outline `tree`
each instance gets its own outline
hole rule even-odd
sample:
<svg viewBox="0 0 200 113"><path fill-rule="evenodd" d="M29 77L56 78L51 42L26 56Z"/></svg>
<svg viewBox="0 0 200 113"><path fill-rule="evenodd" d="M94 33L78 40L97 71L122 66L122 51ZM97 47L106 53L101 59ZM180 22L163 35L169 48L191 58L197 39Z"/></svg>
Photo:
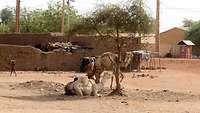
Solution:
<svg viewBox="0 0 200 113"><path fill-rule="evenodd" d="M21 32L34 32L32 33L41 32L60 32L61 30L61 6L60 8L61 4L60 2L50 2L48 5L48 9L44 10L39 9L31 11L27 9L23 9L21 19ZM67 22L67 17L69 13L70 15L70 27L73 27L79 21L79 17L73 7L70 7L70 12L69 10L65 10L65 22ZM65 33L68 34L70 30L67 25L69 23L66 23L65 26ZM68 6L65 6L65 9L68 9Z"/></svg>
<svg viewBox="0 0 200 113"><path fill-rule="evenodd" d="M191 19L184 18L182 24L183 22L183 27L190 27L188 28L192 27L192 24L193 26L196 22Z"/></svg>
<svg viewBox="0 0 200 113"><path fill-rule="evenodd" d="M7 8L2 9L0 15L0 16L2 23L5 23L6 24L13 19L13 16L12 9L7 7Z"/></svg>
<svg viewBox="0 0 200 113"><path fill-rule="evenodd" d="M183 21L183 27L188 27L189 29L187 32L187 39L192 41L193 42L197 45L200 45L200 21L196 21L189 19L185 18Z"/></svg>
<svg viewBox="0 0 200 113"><path fill-rule="evenodd" d="M188 39L195 43L195 44L199 46L200 44L200 22L196 22L196 23L192 25L187 34Z"/></svg>
<svg viewBox="0 0 200 113"><path fill-rule="evenodd" d="M52 1L48 3L48 7L46 10L42 9L30 10L26 8L24 8L21 10L20 21L20 31L25 33L30 32L34 33L49 32L60 32L61 26L61 2L54 2ZM79 23L80 17L77 13L77 11L72 7L68 8L68 6L65 6L65 9L71 9L69 10L65 10L65 33L68 35L73 27L78 23ZM8 31L13 32L15 32L15 18L13 12L15 12L14 8L4 8L6 9L2 9L0 15L2 23L6 23L4 24L9 27L10 30ZM67 17L69 15L70 15L70 24L69 22L70 28L68 28Z"/></svg>
<svg viewBox="0 0 200 113"><path fill-rule="evenodd" d="M82 20L82 25L78 25L74 31L78 31L83 33L83 32L96 34L102 37L111 38L115 40L116 44L116 50L118 55L116 71L115 75L116 81L116 86L117 84L116 90L113 90L119 94L121 94L121 85L119 81L120 67L121 58L122 54L123 51L122 51L124 43L124 38L120 36L120 33L130 33L130 32L136 35L137 34L144 34L149 33L151 29L153 24L152 19L146 12L144 8L141 4L142 4L142 1L138 0L133 0L130 5L123 6L115 5L109 4L111 5L104 5L100 7L97 8L93 13L88 16L84 17ZM79 30L76 29L78 28Z"/></svg>
<svg viewBox="0 0 200 113"><path fill-rule="evenodd" d="M60 15L60 2L54 3L55 2L50 2L48 5L48 9L44 10L38 9L31 11L25 8L22 10L21 17L21 32L30 32L34 33L47 32L59 32L60 30L60 24L61 26L60 20L61 22Z"/></svg>
<svg viewBox="0 0 200 113"><path fill-rule="evenodd" d="M0 11L0 18L2 25L1 23L1 28L4 27L5 29L5 26L7 30L5 31L10 32L14 32L15 30L15 21L13 11L14 13L14 9L9 7L7 7L3 9Z"/></svg>

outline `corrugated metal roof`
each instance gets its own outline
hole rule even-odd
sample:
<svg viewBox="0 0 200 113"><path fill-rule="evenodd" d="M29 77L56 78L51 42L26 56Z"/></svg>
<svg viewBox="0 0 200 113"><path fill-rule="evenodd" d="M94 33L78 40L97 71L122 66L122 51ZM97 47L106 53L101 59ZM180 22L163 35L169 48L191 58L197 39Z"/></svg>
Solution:
<svg viewBox="0 0 200 113"><path fill-rule="evenodd" d="M179 42L178 45L191 45L191 46L195 45L192 41L188 40L183 40Z"/></svg>

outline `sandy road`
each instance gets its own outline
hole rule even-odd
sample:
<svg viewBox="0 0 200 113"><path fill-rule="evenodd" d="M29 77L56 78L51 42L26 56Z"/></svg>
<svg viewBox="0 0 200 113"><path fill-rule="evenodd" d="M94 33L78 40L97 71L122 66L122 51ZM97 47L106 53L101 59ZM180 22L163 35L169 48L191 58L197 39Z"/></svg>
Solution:
<svg viewBox="0 0 200 113"><path fill-rule="evenodd" d="M145 113L200 113L200 77L198 72L187 70L168 69L161 72L157 71L145 72L143 73L151 75L156 77L155 78L143 77L139 77L133 78L133 73L126 73L126 78L122 85L127 89L129 96L127 97L108 97L108 96L99 98L93 97L74 97L59 95L48 96L44 94L37 90L14 88L10 87L12 85L32 80L49 81L57 82L65 84L73 78L74 72L50 72L46 73L38 72L18 72L19 77L9 77L9 72L0 72L0 113L22 113L20 112L29 113L81 113ZM108 82L107 87L110 86Z"/></svg>

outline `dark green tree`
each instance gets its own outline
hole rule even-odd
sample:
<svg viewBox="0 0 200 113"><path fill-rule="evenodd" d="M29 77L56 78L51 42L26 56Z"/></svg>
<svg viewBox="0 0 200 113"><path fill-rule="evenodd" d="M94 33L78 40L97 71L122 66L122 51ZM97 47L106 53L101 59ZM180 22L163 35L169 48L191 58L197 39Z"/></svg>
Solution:
<svg viewBox="0 0 200 113"><path fill-rule="evenodd" d="M13 13L11 8L7 7L7 8L2 9L0 13L0 17L2 22L3 23L7 24L8 22L12 21L13 17Z"/></svg>
<svg viewBox="0 0 200 113"><path fill-rule="evenodd" d="M183 27L190 27L188 28L192 27L192 25L196 24L194 23L196 22L191 19L184 18L182 22L183 23Z"/></svg>
<svg viewBox="0 0 200 113"><path fill-rule="evenodd" d="M193 21L195 20L185 18L183 21L183 27L187 27L188 28L187 35L187 39L190 40L196 44L194 45L200 45L200 21Z"/></svg>
<svg viewBox="0 0 200 113"><path fill-rule="evenodd" d="M25 9L23 11L21 17L21 32L34 32L32 33L41 32L60 32L61 30L61 3L59 2L50 2L48 5L48 9L44 10L39 9L32 11ZM79 17L73 7L70 7L70 10L68 10L68 6L65 6L65 32L67 35L72 27L78 23L79 19ZM70 17L70 22L68 25L67 17L69 13ZM70 28L68 28L68 26L69 24Z"/></svg>
<svg viewBox="0 0 200 113"><path fill-rule="evenodd" d="M189 30L187 34L189 40L190 40L196 44L194 45L196 45L200 46L200 22L194 22L196 23L192 25Z"/></svg>

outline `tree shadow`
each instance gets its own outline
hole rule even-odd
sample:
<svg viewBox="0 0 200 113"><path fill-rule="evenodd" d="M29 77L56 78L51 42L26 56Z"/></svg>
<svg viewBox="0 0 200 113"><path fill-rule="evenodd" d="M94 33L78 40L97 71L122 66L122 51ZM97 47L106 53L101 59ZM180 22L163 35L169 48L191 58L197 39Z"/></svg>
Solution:
<svg viewBox="0 0 200 113"><path fill-rule="evenodd" d="M17 97L13 96L0 96L2 97L10 99L24 100L27 101L39 101L43 102L48 101L72 101L79 100L90 99L94 99L98 97L90 96L86 96L80 97L82 96L78 96L74 95L76 96L72 96L61 94L52 94L50 95L46 95L30 96L15 96Z"/></svg>

